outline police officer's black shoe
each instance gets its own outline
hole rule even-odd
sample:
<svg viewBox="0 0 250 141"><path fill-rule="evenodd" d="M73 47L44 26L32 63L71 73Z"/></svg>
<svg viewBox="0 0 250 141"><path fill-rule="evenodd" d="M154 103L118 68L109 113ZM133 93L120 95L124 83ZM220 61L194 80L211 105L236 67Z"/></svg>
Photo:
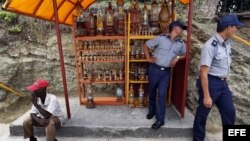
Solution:
<svg viewBox="0 0 250 141"><path fill-rule="evenodd" d="M154 129L158 129L165 124L163 123L165 122L157 121L152 125L152 127L150 128Z"/></svg>
<svg viewBox="0 0 250 141"><path fill-rule="evenodd" d="M33 137L28 138L31 140L29 141L37 141L37 138Z"/></svg>
<svg viewBox="0 0 250 141"><path fill-rule="evenodd" d="M147 119L152 119L155 114L152 114L148 113L147 115Z"/></svg>

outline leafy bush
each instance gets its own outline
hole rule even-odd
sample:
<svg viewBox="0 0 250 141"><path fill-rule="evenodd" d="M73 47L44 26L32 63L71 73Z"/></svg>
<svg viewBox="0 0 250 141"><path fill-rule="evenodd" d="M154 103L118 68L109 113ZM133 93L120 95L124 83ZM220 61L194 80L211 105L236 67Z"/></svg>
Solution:
<svg viewBox="0 0 250 141"><path fill-rule="evenodd" d="M8 29L9 32L12 33L21 33L22 31L22 27L20 25L17 25L13 26L9 28Z"/></svg>
<svg viewBox="0 0 250 141"><path fill-rule="evenodd" d="M0 14L0 20L2 20L8 23L12 23L16 20L17 16L16 14L9 12L1 11Z"/></svg>

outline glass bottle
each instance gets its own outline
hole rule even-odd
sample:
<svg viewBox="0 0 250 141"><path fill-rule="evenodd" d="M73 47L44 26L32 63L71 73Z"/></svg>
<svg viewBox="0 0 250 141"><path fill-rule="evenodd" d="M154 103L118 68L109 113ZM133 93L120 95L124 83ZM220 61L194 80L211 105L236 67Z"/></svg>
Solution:
<svg viewBox="0 0 250 141"><path fill-rule="evenodd" d="M98 10L97 13L97 33L98 35L102 35L103 33L103 27L104 29L103 22L103 16L101 10Z"/></svg>
<svg viewBox="0 0 250 141"><path fill-rule="evenodd" d="M119 85L116 90L117 101L120 102L124 101L123 100L123 91L121 87Z"/></svg>
<svg viewBox="0 0 250 141"><path fill-rule="evenodd" d="M88 17L89 27L88 25L89 31L89 35L92 36L96 35L95 32L96 28L95 30L96 26L95 28L96 23L95 25L95 20L93 12L94 11L90 9L90 12Z"/></svg>
<svg viewBox="0 0 250 141"><path fill-rule="evenodd" d="M135 59L138 60L140 59L140 50L137 48L135 52Z"/></svg>
<svg viewBox="0 0 250 141"><path fill-rule="evenodd" d="M139 103L138 107L143 107L144 91L143 86L144 85L140 84L139 91Z"/></svg>
<svg viewBox="0 0 250 141"><path fill-rule="evenodd" d="M153 0L151 4L151 11L150 16L151 14L150 18L151 26L155 27L156 26L158 25L158 2L157 4L156 0Z"/></svg>
<svg viewBox="0 0 250 141"><path fill-rule="evenodd" d="M86 108L94 108L95 107L94 98L92 91L92 87L90 83L87 87L87 103Z"/></svg>
<svg viewBox="0 0 250 141"><path fill-rule="evenodd" d="M109 2L108 7L106 9L106 20L105 24L106 22L105 27L106 25L105 30L105 35L114 35L114 10L113 10L111 2Z"/></svg>
<svg viewBox="0 0 250 141"><path fill-rule="evenodd" d="M134 91L132 83L130 86L129 93L129 99L128 106L131 108L135 107L134 100Z"/></svg>

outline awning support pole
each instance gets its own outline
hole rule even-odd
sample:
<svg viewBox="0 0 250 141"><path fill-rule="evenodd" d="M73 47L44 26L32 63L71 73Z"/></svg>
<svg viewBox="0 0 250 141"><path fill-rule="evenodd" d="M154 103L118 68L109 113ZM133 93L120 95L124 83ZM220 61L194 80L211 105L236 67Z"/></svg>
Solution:
<svg viewBox="0 0 250 141"><path fill-rule="evenodd" d="M184 95L184 99L186 99L188 88L187 89L188 82L187 84L189 71L190 64L190 60L191 44L191 40L192 28L192 24L193 12L192 14L193 8L193 0L190 0L189 3L188 20L187 38L187 47L186 52L185 67L184 84L184 88L182 89L184 89L183 93L184 91L183 97ZM186 101L185 100L182 104L182 106L185 106L186 105ZM183 118L184 116L184 111L180 113L183 113L181 116ZM182 109L184 110L186 109Z"/></svg>
<svg viewBox="0 0 250 141"><path fill-rule="evenodd" d="M59 27L59 23L58 12L56 0L53 0L54 13L55 17L55 24L57 36L58 47L59 51L60 62L62 78L63 82L64 93L66 106L67 114L68 119L72 118L71 117L69 103L67 87L67 85L65 73L64 61L63 52L62 48L61 35Z"/></svg>

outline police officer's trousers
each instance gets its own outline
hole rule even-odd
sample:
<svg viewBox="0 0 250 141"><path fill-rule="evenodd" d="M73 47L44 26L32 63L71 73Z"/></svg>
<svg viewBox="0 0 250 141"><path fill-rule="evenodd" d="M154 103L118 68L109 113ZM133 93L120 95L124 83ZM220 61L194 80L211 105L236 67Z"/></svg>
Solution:
<svg viewBox="0 0 250 141"><path fill-rule="evenodd" d="M209 92L213 103L214 105L215 103L218 108L221 115L222 123L224 125L233 125L235 121L235 108L233 104L232 95L231 91L229 90L228 85L226 81L214 76L209 75L208 78ZM196 85L198 89L199 98L198 103L199 105L196 111L195 120L194 118L193 135L193 140L196 141L204 141L205 137L205 129L207 117L211 109L212 108L206 108L203 104L203 98L204 100L203 92L200 79L198 79L196 83Z"/></svg>
<svg viewBox="0 0 250 141"><path fill-rule="evenodd" d="M149 102L149 114L156 114L156 117L157 121L164 122L165 117L166 103L166 99L167 91L169 83L171 72L170 73L170 68L163 68L158 66L154 64L150 64L149 68L148 69L148 76L149 82L148 86Z"/></svg>

